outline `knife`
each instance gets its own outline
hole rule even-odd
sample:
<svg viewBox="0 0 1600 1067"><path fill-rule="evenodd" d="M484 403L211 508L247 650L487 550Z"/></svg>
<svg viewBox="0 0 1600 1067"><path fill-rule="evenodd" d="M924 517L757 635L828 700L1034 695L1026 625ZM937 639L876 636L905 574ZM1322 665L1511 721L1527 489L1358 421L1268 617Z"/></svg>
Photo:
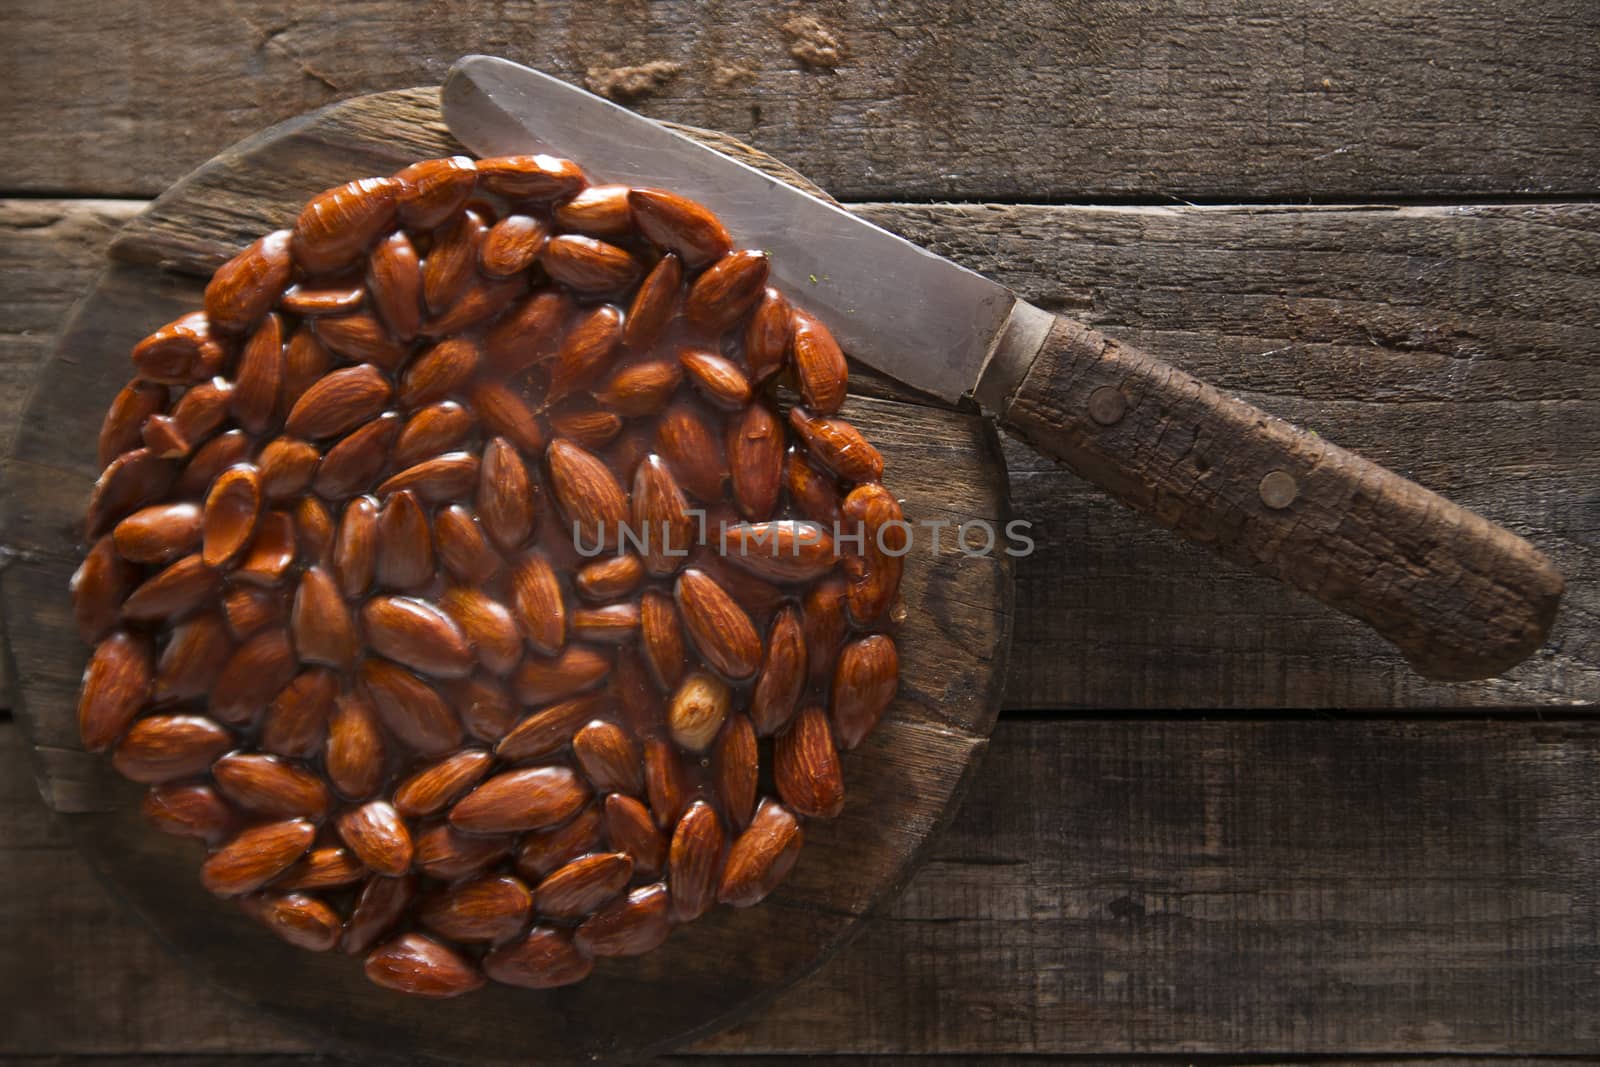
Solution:
<svg viewBox="0 0 1600 1067"><path fill-rule="evenodd" d="M545 151L573 159L595 178L640 187L661 187L698 200L719 215L739 245L769 251L772 278L827 324L853 358L947 403L976 405L1004 428L1160 524L1360 619L1393 643L1420 674L1443 681L1491 677L1519 663L1545 642L1563 592L1563 577L1543 554L1517 535L1366 459L1240 401L1121 341L1031 305L1000 285L673 130L547 74L500 58L473 54L454 63L442 89L443 112L452 135L480 157Z"/></svg>

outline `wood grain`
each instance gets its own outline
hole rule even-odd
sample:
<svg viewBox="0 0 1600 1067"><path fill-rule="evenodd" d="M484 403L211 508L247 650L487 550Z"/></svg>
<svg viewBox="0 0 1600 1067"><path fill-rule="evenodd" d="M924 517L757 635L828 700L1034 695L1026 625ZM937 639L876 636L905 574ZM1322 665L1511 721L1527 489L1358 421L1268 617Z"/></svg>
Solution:
<svg viewBox="0 0 1600 1067"><path fill-rule="evenodd" d="M1441 686L1419 679L1386 644L1355 623L1154 528L1025 445L1006 443L1014 514L1031 523L1037 550L1017 563L1018 622L1005 703L1016 709L1104 708L1565 706L1600 703L1600 489L1591 458L1600 451L1600 328L1593 319L1593 295L1600 286L1600 207L1573 204L1349 209L923 206L872 203L857 211L1015 287L1030 299L1146 349L1267 410L1318 431L1507 526L1551 555L1569 586L1551 642L1538 658L1492 683ZM132 215L138 202L0 201L0 250L8 264L36 264L9 296L26 358L35 360L95 269L107 222Z"/></svg>
<svg viewBox="0 0 1600 1067"><path fill-rule="evenodd" d="M1083 197L1272 198L1593 193L1600 160L1599 8L1585 0L1511 0L1326 4L1021 0L1004 5L883 0L870 4L749 5L729 0L677 0L616 10L575 0L529 5L477 2L420 6L401 0L313 8L287 0L174 0L157 10L85 0L19 0L7 12L27 33L8 34L0 60L4 190L148 197L225 146L264 126L339 98L374 90L439 81L451 60L466 52L490 52L597 85L634 83L647 90L633 102L649 115L727 131L785 160L845 198L1052 200Z"/></svg>
<svg viewBox="0 0 1600 1067"><path fill-rule="evenodd" d="M722 1054L1171 1054L1583 1054L1600 1043L1600 907L1594 827L1600 820L1600 722L1351 721L1002 721L964 807L908 890L834 960L775 1004L697 1050ZM176 1055L308 1052L314 1042L228 999L185 970L107 897L24 784L17 731L0 726L0 992L13 1020L0 1045L15 1055Z"/></svg>

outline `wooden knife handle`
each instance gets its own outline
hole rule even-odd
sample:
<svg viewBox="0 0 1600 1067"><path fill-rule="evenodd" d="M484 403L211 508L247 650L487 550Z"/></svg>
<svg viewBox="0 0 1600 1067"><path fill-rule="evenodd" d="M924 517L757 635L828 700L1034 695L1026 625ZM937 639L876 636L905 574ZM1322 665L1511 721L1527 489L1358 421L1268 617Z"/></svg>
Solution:
<svg viewBox="0 0 1600 1067"><path fill-rule="evenodd" d="M1034 362L998 414L1006 428L1156 522L1361 619L1397 646L1418 673L1438 680L1464 680L1494 676L1524 659L1543 644L1557 611L1564 579L1547 558L1522 538L1399 475L1219 391L1172 366L1074 321L1058 316Z"/></svg>

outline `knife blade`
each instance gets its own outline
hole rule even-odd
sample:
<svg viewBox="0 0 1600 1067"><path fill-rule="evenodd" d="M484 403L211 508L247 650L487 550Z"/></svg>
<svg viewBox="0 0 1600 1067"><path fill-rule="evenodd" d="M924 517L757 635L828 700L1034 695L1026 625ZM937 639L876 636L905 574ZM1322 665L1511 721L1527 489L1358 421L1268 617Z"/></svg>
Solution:
<svg viewBox="0 0 1600 1067"><path fill-rule="evenodd" d="M1053 316L1027 304L1006 288L856 216L657 123L548 74L498 57L471 55L454 63L442 88L442 111L452 134L479 157L544 152L572 158L595 180L645 187L658 186L703 202L720 217L738 246L760 248L771 254L771 276L826 324L850 355L901 382L950 402L980 395L979 385L992 365L981 396L1004 395L1045 341Z"/></svg>

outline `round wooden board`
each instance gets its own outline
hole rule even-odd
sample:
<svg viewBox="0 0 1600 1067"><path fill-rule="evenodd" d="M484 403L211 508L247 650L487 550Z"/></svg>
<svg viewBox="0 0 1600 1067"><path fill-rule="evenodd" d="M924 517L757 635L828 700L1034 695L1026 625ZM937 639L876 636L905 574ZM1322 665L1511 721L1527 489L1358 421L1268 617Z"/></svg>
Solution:
<svg viewBox="0 0 1600 1067"><path fill-rule="evenodd" d="M200 846L153 832L138 814L139 790L78 746L75 695L86 655L72 624L66 584L81 555L81 512L97 470L94 445L105 406L131 373L126 354L135 340L198 304L206 274L254 236L292 223L299 204L323 188L360 176L391 173L413 160L460 152L439 118L436 89L415 89L351 99L273 128L206 163L132 222L113 245L113 262L75 312L58 350L42 371L4 473L4 532L16 558L0 580L0 598L18 692L14 706L33 744L41 787L99 873L184 959L225 990L314 1029L346 1052L527 1063L646 1056L724 1026L809 972L844 942L873 908L905 883L931 836L947 820L982 750L996 714L1011 623L1011 571L1005 555L967 557L946 530L937 554L920 535L905 572L901 694L870 741L844 759L849 803L840 819L810 823L799 865L778 892L752 910L721 908L676 932L663 948L637 960L603 961L589 980L569 989L539 993L496 985L449 1003L411 1000L370 985L357 960L291 949L199 886ZM867 376L858 385L884 395L853 397L845 412L886 455L886 483L902 497L908 521L1007 521L1006 474L991 427L977 417L915 402ZM717 147L750 152L723 139Z"/></svg>

